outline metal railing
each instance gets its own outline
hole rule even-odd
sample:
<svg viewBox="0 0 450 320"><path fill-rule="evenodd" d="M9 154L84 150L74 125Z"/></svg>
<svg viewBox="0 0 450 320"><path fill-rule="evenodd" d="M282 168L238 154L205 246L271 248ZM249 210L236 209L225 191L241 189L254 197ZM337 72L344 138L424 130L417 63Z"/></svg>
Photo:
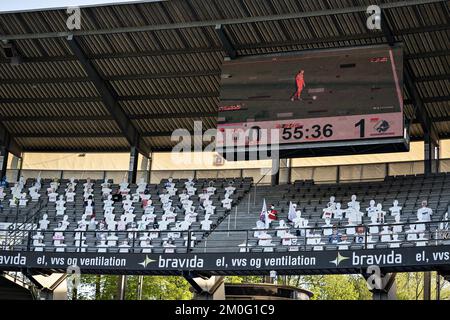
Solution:
<svg viewBox="0 0 450 320"><path fill-rule="evenodd" d="M450 220L443 221L396 223L318 227L292 227L268 229L226 230L214 230L215 234L227 234L227 236L214 239L206 239L207 230L195 230L180 231L172 230L163 231L151 230L115 231L100 230L92 231L23 230L22 242L1 249L13 251L45 251L68 252L100 252L139 253L143 252L164 253L188 253L196 250L202 252L212 253L235 252L247 252L255 250L270 251L277 251L345 250L354 247L361 249L371 249L381 246L388 248L411 246L423 246L450 245ZM391 233L383 233L382 228L387 228ZM38 238L42 238L42 243L34 243ZM69 241L60 245L55 241ZM402 229L392 233L394 227ZM389 240L380 238L389 236ZM411 226L415 226L415 230L411 230ZM271 243L274 239L278 243ZM51 244L48 244L50 238Z"/></svg>
<svg viewBox="0 0 450 320"><path fill-rule="evenodd" d="M40 216L42 209L46 207L46 203L43 199L39 199L36 206L29 209L25 215L23 222L19 222L19 218L17 215L13 223L9 226L8 230L6 237L5 246L13 246L17 243L20 242L25 235L28 230L33 229L37 222Z"/></svg>
<svg viewBox="0 0 450 320"><path fill-rule="evenodd" d="M12 226L25 223L29 218L30 217L30 212L34 213L31 213L31 216L34 216L36 212L40 211L42 208L43 199L39 199L38 201L34 201L30 202L34 205L30 206L22 207L17 206L16 211L16 215L13 222L12 221ZM19 216L19 210L26 210L26 213ZM19 221L22 220L24 221Z"/></svg>
<svg viewBox="0 0 450 320"><path fill-rule="evenodd" d="M256 197L257 189L258 185L260 185L262 181L268 174L272 172L272 168L271 168L265 173L264 174L257 182L253 184L254 192L254 201L253 205L256 205Z"/></svg>
<svg viewBox="0 0 450 320"><path fill-rule="evenodd" d="M11 251L57 251L80 252L90 251L92 249L103 251L116 251L136 252L143 249L158 249L169 250L181 249L186 253L191 251L206 235L210 231L202 230L191 230L187 231L177 230L169 230L165 231L153 230L114 231L102 230L70 231L48 230L32 229L34 230L20 230L21 238L12 245L4 245L0 250ZM151 246L146 247L141 245L149 239ZM55 242L59 241L69 241L74 245L65 243L59 244ZM87 245L85 241L96 243L93 245ZM39 239L43 240L38 245L35 241ZM121 244L126 240L127 246L121 246ZM53 244L48 246L48 237ZM155 242L159 242L159 245L154 246ZM112 241L116 245L111 245ZM98 246L99 242L103 245ZM166 244L162 244L165 240Z"/></svg>

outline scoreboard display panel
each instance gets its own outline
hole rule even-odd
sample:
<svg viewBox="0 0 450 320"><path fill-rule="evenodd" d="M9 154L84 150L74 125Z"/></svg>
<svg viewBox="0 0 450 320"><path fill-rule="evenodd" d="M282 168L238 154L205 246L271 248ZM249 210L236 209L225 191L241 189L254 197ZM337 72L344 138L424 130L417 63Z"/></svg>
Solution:
<svg viewBox="0 0 450 320"><path fill-rule="evenodd" d="M272 136L276 133L279 145L291 150L308 144L320 147L320 143L333 142L365 141L369 139L404 138L404 120L402 91L403 85L403 54L401 46L384 46L377 46L327 50L294 52L271 55L243 57L224 62L222 70L218 126L217 146L224 148L231 143L238 147L269 145L273 142ZM237 137L245 133L245 138Z"/></svg>

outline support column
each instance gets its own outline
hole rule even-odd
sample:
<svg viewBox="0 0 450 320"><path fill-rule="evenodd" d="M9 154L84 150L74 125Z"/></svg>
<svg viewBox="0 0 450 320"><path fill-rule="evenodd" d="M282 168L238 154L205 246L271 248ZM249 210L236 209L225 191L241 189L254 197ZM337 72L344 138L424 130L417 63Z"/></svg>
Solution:
<svg viewBox="0 0 450 320"><path fill-rule="evenodd" d="M22 152L22 155L21 155L19 164L18 169L18 173L17 177L18 176L17 180L19 180L19 178L20 178L22 174L23 164L24 159L24 155Z"/></svg>
<svg viewBox="0 0 450 320"><path fill-rule="evenodd" d="M139 169L140 172L143 172L143 176L140 177L143 177L148 183L148 170L149 158L145 156L142 156L142 160Z"/></svg>
<svg viewBox="0 0 450 320"><path fill-rule="evenodd" d="M272 173L271 180L271 185L274 186L278 185L280 180L280 160L278 159L272 159L272 168L271 175Z"/></svg>
<svg viewBox="0 0 450 320"><path fill-rule="evenodd" d="M137 174L138 160L138 156L139 154L136 147L131 147L130 156L129 168L128 173L128 182L131 183L136 183Z"/></svg>
<svg viewBox="0 0 450 320"><path fill-rule="evenodd" d="M395 281L390 288L389 290L376 290L372 291L372 299L375 300L395 300L397 299L396 286Z"/></svg>
<svg viewBox="0 0 450 320"><path fill-rule="evenodd" d="M148 157L144 155L141 163L140 170L145 172L146 173L145 176L147 180L147 183L150 183L150 178L151 178L150 174L151 168L152 158L151 160L152 155L151 153Z"/></svg>
<svg viewBox="0 0 450 320"><path fill-rule="evenodd" d="M149 158L149 163L148 180L149 185L151 182L152 175L153 159L153 153L150 153Z"/></svg>
<svg viewBox="0 0 450 320"><path fill-rule="evenodd" d="M440 172L440 168L441 150L441 141L439 141L437 145L435 147L435 172L438 173Z"/></svg>
<svg viewBox="0 0 450 320"><path fill-rule="evenodd" d="M374 287L370 290L372 293L372 300L396 300L397 298L396 285L395 281L396 273L391 273L389 274L381 275L381 281L378 283L371 283ZM368 274L363 274L367 282L368 281L374 281L369 278L371 275Z"/></svg>
<svg viewBox="0 0 450 320"><path fill-rule="evenodd" d="M8 161L9 152L8 151L5 147L0 147L0 165L1 163L0 170L0 179L1 179L6 176L6 173Z"/></svg>
<svg viewBox="0 0 450 320"><path fill-rule="evenodd" d="M194 290L194 295L193 300L225 300L225 293L224 276L212 276L208 278L202 277L194 277L187 271L184 276L185 278L191 285Z"/></svg>
<svg viewBox="0 0 450 320"><path fill-rule="evenodd" d="M441 276L439 272L436 272L436 300L441 300Z"/></svg>
<svg viewBox="0 0 450 320"><path fill-rule="evenodd" d="M137 300L142 300L142 294L143 288L144 276L138 276L138 280L137 293Z"/></svg>
<svg viewBox="0 0 450 320"><path fill-rule="evenodd" d="M280 173L279 175L280 175L279 179L278 184L288 184L290 181L290 159L280 159L279 169Z"/></svg>
<svg viewBox="0 0 450 320"><path fill-rule="evenodd" d="M431 272L424 272L424 283L423 296L423 300L431 300Z"/></svg>
<svg viewBox="0 0 450 320"><path fill-rule="evenodd" d="M127 280L127 276L125 275L120 275L118 278L117 300L125 300L126 294Z"/></svg>
<svg viewBox="0 0 450 320"><path fill-rule="evenodd" d="M11 170L16 170L16 180L14 181L18 181L21 175L22 166L23 160L23 155L20 156L22 157L18 157L14 155L12 157L11 166Z"/></svg>
<svg viewBox="0 0 450 320"><path fill-rule="evenodd" d="M434 143L433 142L429 133L425 133L424 142L424 173L427 175L431 174L436 173L438 172L439 152L439 145Z"/></svg>

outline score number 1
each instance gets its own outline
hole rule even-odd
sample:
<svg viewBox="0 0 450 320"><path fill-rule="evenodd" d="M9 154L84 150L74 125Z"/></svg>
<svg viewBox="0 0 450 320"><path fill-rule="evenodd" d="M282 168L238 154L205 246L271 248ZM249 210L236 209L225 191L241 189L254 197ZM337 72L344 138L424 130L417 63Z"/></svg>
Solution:
<svg viewBox="0 0 450 320"><path fill-rule="evenodd" d="M360 138L364 138L365 136L365 119L361 119L358 123L355 124L355 128L360 128Z"/></svg>

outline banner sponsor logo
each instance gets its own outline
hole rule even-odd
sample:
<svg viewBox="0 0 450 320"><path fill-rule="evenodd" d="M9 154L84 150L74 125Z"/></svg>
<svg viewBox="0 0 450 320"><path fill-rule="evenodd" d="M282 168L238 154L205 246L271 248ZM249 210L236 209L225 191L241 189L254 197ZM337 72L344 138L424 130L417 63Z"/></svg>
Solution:
<svg viewBox="0 0 450 320"><path fill-rule="evenodd" d="M121 253L115 254L105 253L27 252L0 251L0 270L9 270L19 268L65 270L70 266L78 266L81 270L118 271L125 273L146 272L150 274L154 272L165 272L169 273L192 270L233 272L237 271L256 272L263 272L289 270L308 273L320 270L335 269L342 269L348 272L375 265L381 268L392 268L396 270L404 267L437 266L450 263L450 245L441 245L443 246L387 249L353 250L328 251L255 253L209 253L187 254L150 254Z"/></svg>

